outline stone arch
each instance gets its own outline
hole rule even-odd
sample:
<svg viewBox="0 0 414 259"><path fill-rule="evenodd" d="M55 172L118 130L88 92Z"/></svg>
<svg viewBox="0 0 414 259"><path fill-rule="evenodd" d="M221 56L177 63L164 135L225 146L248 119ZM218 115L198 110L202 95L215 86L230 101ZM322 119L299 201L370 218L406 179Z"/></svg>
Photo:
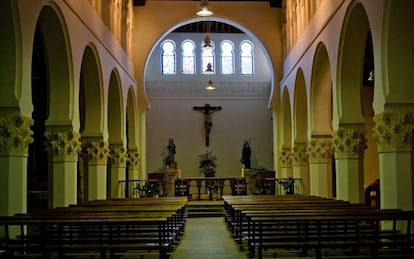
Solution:
<svg viewBox="0 0 414 259"><path fill-rule="evenodd" d="M85 49L83 55L81 67L81 71L79 97L80 127L80 131L83 137L102 137L104 125L103 100L102 73L100 65L100 60L96 49L93 44L89 44Z"/></svg>
<svg viewBox="0 0 414 259"><path fill-rule="evenodd" d="M306 142L307 138L308 124L308 112L306 86L303 70L299 69L296 76L295 86L294 93L294 101L293 118L294 142Z"/></svg>
<svg viewBox="0 0 414 259"><path fill-rule="evenodd" d="M111 73L109 82L108 91L108 104L107 108L108 120L108 140L110 144L123 145L125 137L124 130L124 115L121 80L118 72L115 68Z"/></svg>
<svg viewBox="0 0 414 259"><path fill-rule="evenodd" d="M310 134L313 136L317 135L330 136L332 131L332 84L331 67L326 47L323 43L320 43L316 49L314 61L312 69L312 73L310 93Z"/></svg>
<svg viewBox="0 0 414 259"><path fill-rule="evenodd" d="M402 4L398 1L386 1L385 6L384 35L382 39L382 54L374 51L375 61L375 79L376 85L381 86L375 88L374 101L374 106L376 114L388 110L398 110L404 112L412 112L414 101L414 91L412 91L412 74L414 70L414 34L412 33L412 27L414 23L414 19L411 12L414 8L414 2L407 0ZM381 59L376 56L382 57Z"/></svg>
<svg viewBox="0 0 414 259"><path fill-rule="evenodd" d="M337 83L337 97L335 98L337 107L339 124L360 124L364 123L363 115L361 105L354 105L357 104L361 104L361 88L363 80L363 64L366 43L369 32L369 25L366 13L362 5L362 4L351 5L345 20L342 31L339 49Z"/></svg>
<svg viewBox="0 0 414 259"><path fill-rule="evenodd" d="M38 18L37 27L41 36L45 52L45 56L47 68L49 90L50 92L50 112L46 123L51 126L58 125L72 125L73 111L74 91L72 63L69 38L66 26L63 16L55 5L49 5L43 7Z"/></svg>
<svg viewBox="0 0 414 259"><path fill-rule="evenodd" d="M136 135L138 131L136 127L138 125L137 120L137 105L136 101L134 97L135 95L133 87L128 88L127 100L126 115L127 126L126 131L127 129L127 145L128 149L137 149L138 143L137 135Z"/></svg>
<svg viewBox="0 0 414 259"><path fill-rule="evenodd" d="M281 131L282 149L280 154L281 166L281 177L285 178L286 177L292 177L293 173L292 172L291 151L292 145L292 115L291 117L292 112L290 98L289 91L286 86L283 91L281 105L282 103L281 111L282 133Z"/></svg>
<svg viewBox="0 0 414 259"><path fill-rule="evenodd" d="M74 89L73 80L72 60L71 56L69 38L65 22L63 16L57 6L52 4L43 6L41 10L36 24L33 45L31 74L32 72L31 87L33 109L32 116L34 123L32 127L34 141L29 146L29 153L27 169L28 188L28 192L37 191L47 191L48 195L47 200L41 202L28 199L28 210L63 204L62 195L58 192L56 183L60 181L59 177L55 171L55 164L50 163L56 154L55 150L49 148L50 153L47 153L45 146L50 141L55 141L56 134L61 134L62 131L73 131L73 126L72 122L73 116L73 97ZM71 199L77 194L71 193Z"/></svg>
<svg viewBox="0 0 414 259"><path fill-rule="evenodd" d="M19 73L21 64L18 64L18 57L19 53L17 41L19 32L15 30L17 26L9 26L17 23L16 19L17 15L14 14L16 9L13 5L17 5L16 1L0 1L0 26L2 29L2 34L8 37L2 37L2 42L0 50L1 61L0 70L0 76L2 84L0 88L0 107L9 107L18 106L18 100L21 92L20 88L22 84L17 81L21 79Z"/></svg>

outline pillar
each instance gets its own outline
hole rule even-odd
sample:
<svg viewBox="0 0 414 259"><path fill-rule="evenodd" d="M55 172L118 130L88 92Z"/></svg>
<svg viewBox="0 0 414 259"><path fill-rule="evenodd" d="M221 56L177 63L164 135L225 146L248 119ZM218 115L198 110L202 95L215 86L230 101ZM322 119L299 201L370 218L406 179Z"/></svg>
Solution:
<svg viewBox="0 0 414 259"><path fill-rule="evenodd" d="M108 143L103 141L87 141L83 146L83 154L86 158L88 165L88 171L87 175L88 189L87 191L88 195L88 200L105 199L107 198L107 176L106 174L107 160L109 153Z"/></svg>
<svg viewBox="0 0 414 259"><path fill-rule="evenodd" d="M79 152L81 151L80 133L70 130L60 132L55 132L47 131L45 134L48 140L46 147L49 154L52 158L53 164L52 207L65 207L77 203L77 165Z"/></svg>
<svg viewBox="0 0 414 259"><path fill-rule="evenodd" d="M366 147L366 143L364 125L354 125L352 126L342 126L337 130L333 132L333 145L335 157L336 173L336 198L339 199L349 201L352 203L364 203L364 183L363 152Z"/></svg>
<svg viewBox="0 0 414 259"><path fill-rule="evenodd" d="M380 190L381 208L398 208L408 210L413 210L413 186L412 163L412 151L414 120L414 113L390 112L384 112L374 116L375 125L373 134L378 146L379 165L380 175Z"/></svg>
<svg viewBox="0 0 414 259"><path fill-rule="evenodd" d="M310 194L313 195L323 197L333 197L332 178L332 158L333 154L332 147L332 142L330 138L320 137L318 138L313 138L308 142L307 147L307 151L309 155L310 183Z"/></svg>
<svg viewBox="0 0 414 259"><path fill-rule="evenodd" d="M128 160L128 156L127 151L123 146L111 146L110 150L109 159L110 164L111 168L110 175L110 188L109 193L110 198L125 198L125 189L120 187L123 185L119 181L126 181L126 164ZM127 185L124 183L124 187Z"/></svg>
<svg viewBox="0 0 414 259"><path fill-rule="evenodd" d="M14 114L10 115L4 115L0 116L0 202L0 216L9 216L18 213L27 213L27 166L28 150L29 144L33 142L32 134L33 134L29 127L34 124L32 119L18 114Z"/></svg>
<svg viewBox="0 0 414 259"><path fill-rule="evenodd" d="M296 142L292 148L292 161L293 177L296 178L300 178L301 180L299 184L299 193L309 195L310 193L310 186L309 163L309 157L306 148L307 147L305 142Z"/></svg>
<svg viewBox="0 0 414 259"><path fill-rule="evenodd" d="M283 178L292 177L293 175L292 169L291 148L290 146L283 146L280 154L281 168L280 174L278 178Z"/></svg>

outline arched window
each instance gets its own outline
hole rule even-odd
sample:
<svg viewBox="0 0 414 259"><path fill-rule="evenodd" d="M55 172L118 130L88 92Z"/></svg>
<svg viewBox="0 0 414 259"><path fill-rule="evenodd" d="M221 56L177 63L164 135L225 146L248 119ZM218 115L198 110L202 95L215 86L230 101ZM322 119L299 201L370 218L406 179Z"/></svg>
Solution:
<svg viewBox="0 0 414 259"><path fill-rule="evenodd" d="M161 56L162 56L161 60L162 64L161 63L162 70L162 74L165 75L175 75L176 73L176 56L175 45L173 41L169 40L167 40L161 44Z"/></svg>
<svg viewBox="0 0 414 259"><path fill-rule="evenodd" d="M253 66L254 62L253 57L254 59L253 52L253 45L251 42L247 41L243 41L240 46L240 54L241 74L244 75L253 75L253 71L254 67Z"/></svg>
<svg viewBox="0 0 414 259"><path fill-rule="evenodd" d="M201 64L201 68L202 74L208 74L215 73L215 61L214 50L215 46L213 41L209 41L209 46L211 47L203 47L206 46L206 42L204 40L201 44L201 57L202 61ZM208 64L211 64L213 71L214 72L210 72L206 71Z"/></svg>
<svg viewBox="0 0 414 259"><path fill-rule="evenodd" d="M231 41L227 40L226 40L221 43L221 73L225 75L233 75L234 73L234 47Z"/></svg>
<svg viewBox="0 0 414 259"><path fill-rule="evenodd" d="M195 74L195 55L194 51L195 47L195 43L189 40L185 40L182 44L182 73L185 74Z"/></svg>

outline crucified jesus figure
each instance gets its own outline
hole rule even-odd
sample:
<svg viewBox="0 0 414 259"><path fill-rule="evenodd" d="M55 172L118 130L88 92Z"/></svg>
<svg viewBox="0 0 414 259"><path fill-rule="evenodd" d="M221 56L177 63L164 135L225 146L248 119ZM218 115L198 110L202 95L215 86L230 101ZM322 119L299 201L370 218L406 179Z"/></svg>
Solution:
<svg viewBox="0 0 414 259"><path fill-rule="evenodd" d="M212 124L212 113L217 112L215 111L220 111L222 108L218 106L217 107L211 106L209 105L211 104L205 104L205 106L196 106L192 108L195 110L204 113L205 117L204 125L205 129L205 144L207 148L209 145L209 135L211 130Z"/></svg>

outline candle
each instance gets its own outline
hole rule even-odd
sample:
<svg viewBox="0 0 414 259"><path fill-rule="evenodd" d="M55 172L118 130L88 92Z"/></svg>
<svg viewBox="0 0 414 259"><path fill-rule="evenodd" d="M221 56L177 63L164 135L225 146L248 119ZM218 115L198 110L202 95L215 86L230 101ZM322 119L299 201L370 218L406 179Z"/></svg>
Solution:
<svg viewBox="0 0 414 259"><path fill-rule="evenodd" d="M242 167L241 170L241 177L244 178L244 167Z"/></svg>
<svg viewBox="0 0 414 259"><path fill-rule="evenodd" d="M178 178L181 179L181 169L178 169Z"/></svg>

